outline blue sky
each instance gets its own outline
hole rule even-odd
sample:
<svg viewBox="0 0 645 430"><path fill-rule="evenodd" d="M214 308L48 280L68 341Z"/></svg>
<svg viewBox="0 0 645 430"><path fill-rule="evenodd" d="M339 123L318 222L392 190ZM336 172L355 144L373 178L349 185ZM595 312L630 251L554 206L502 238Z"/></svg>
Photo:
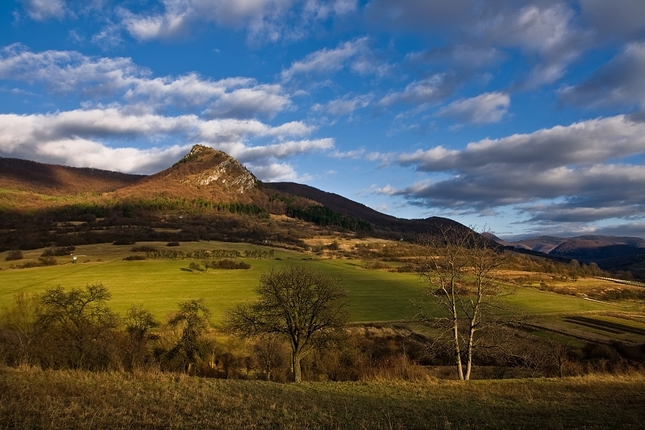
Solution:
<svg viewBox="0 0 645 430"><path fill-rule="evenodd" d="M389 214L404 218L447 217L508 239L534 235L610 234L645 237L645 3L641 0L425 0L14 0L0 3L0 156L28 159L41 162L149 174L169 167L197 143L228 152L264 181L294 181L334 192Z"/></svg>

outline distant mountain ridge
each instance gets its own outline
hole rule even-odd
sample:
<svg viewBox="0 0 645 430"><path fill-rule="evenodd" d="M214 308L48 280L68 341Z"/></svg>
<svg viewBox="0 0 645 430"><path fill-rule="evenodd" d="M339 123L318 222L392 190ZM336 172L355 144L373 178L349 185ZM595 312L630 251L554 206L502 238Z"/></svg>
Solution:
<svg viewBox="0 0 645 430"><path fill-rule="evenodd" d="M544 236L535 237L513 242L507 242L489 234L489 238L505 246L529 252L539 252L555 258L578 261L584 263L594 262L604 269L611 270L637 270L633 268L642 267L645 262L645 239L634 237L628 237L593 235L585 235L567 238ZM643 272L639 268L638 272Z"/></svg>

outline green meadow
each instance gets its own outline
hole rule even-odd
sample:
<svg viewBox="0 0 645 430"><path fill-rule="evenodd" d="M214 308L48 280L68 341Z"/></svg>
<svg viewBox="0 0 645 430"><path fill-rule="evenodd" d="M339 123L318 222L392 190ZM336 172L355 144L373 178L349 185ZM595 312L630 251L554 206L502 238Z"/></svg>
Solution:
<svg viewBox="0 0 645 430"><path fill-rule="evenodd" d="M133 253L131 245L100 244L96 245L79 246L74 252L78 259L76 264L71 264L71 256L57 257L59 265L19 269L10 267L38 258L43 250L25 251L23 260L5 262L5 253L0 253L0 308L9 305L17 293L39 293L54 287L81 288L89 284L102 283L113 294L109 305L120 314L133 305L142 305L161 319L175 310L180 302L204 297L213 314L212 322L217 324L232 305L252 299L261 274L271 269L294 265L307 265L327 274L340 277L348 295L348 305L352 321L359 322L408 320L418 312L415 303L422 301L425 286L417 274L365 269L363 262L356 260L332 259L320 259L311 255L276 248L271 259L238 258L252 266L247 270L233 270L211 269L207 271L190 271L189 266L194 260L157 260L123 261L124 257L141 253ZM617 311L616 305L587 300L577 297L560 295L531 288L509 288L509 294L500 298L500 314L537 315L598 311ZM184 251L207 250L236 250L240 252L271 249L243 243L191 242L171 249ZM158 249L165 249L165 243L145 243ZM430 315L437 314L439 310L431 308L426 310Z"/></svg>

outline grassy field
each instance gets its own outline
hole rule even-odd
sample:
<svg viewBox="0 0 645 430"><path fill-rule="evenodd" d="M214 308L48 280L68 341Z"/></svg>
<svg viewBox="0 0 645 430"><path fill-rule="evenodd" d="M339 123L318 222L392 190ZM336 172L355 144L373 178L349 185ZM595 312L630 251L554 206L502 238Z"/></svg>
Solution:
<svg viewBox="0 0 645 430"><path fill-rule="evenodd" d="M622 376L591 376L558 380L550 379L473 381L467 382L430 380L414 382L386 381L382 382L277 384L257 381L213 380L169 374L89 373L83 372L0 369L0 428L5 429L162 429L224 428L271 429L552 429L641 429L645 420L645 377L641 374Z"/></svg>
<svg viewBox="0 0 645 430"><path fill-rule="evenodd" d="M11 270L10 265L37 259L43 250L24 251L25 260L5 262L5 252L0 254L0 308L9 305L16 293L37 293L53 287L78 288L101 282L112 294L110 305L115 311L122 313L132 305L143 305L161 319L176 309L178 302L199 298L205 299L213 314L212 322L217 324L230 306L253 298L260 275L273 267L278 268L291 264L304 264L331 275L340 276L349 296L349 310L353 321L357 322L402 320L411 318L418 312L413 302L422 300L425 286L416 274L390 272L382 270L366 270L362 261L334 259L317 259L308 254L276 249L272 259L240 259L252 265L250 270L218 270L210 269L206 272L193 272L188 269L191 260L161 260L123 261L124 257L134 254L129 245L100 244L80 246L74 251L78 259L78 264L71 264L71 256L58 257L59 265ZM533 288L520 287L501 299L502 308L497 312L502 314L539 315L621 310L626 311L637 309L635 305L602 303L538 290ZM192 242L171 249L184 251L226 249L240 251L266 249L258 246L240 243ZM147 243L160 249L167 249L164 243ZM430 308L429 314L438 312Z"/></svg>

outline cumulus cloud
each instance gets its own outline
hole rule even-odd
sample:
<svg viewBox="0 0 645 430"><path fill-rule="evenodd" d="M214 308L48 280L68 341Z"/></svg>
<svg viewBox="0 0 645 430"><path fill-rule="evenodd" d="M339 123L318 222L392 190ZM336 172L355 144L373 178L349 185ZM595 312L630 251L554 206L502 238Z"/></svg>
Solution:
<svg viewBox="0 0 645 430"><path fill-rule="evenodd" d="M487 93L471 98L458 100L451 103L438 111L438 115L452 117L458 119L459 121L477 124L493 123L501 121L507 112L510 105L510 98L507 94L496 92L494 93Z"/></svg>
<svg viewBox="0 0 645 430"><path fill-rule="evenodd" d="M444 176L424 180L404 189L385 188L380 192L392 195L399 195L424 206L467 211L483 211L510 205L527 212L536 213L533 203L542 200L558 200L557 204L551 202L535 216L554 220L573 219L571 213L582 214L589 220L603 219L608 214L617 217L628 218L642 213L645 208L645 166L625 164L618 161L632 156L645 154L645 124L631 121L626 115L587 121L494 140L488 139L472 143L462 150L447 149L440 146L428 150L398 155L396 162L403 166L411 166L419 171Z"/></svg>
<svg viewBox="0 0 645 430"><path fill-rule="evenodd" d="M271 162L273 163L260 164L248 163L247 166L255 175L257 177L264 181L270 182L291 181L289 182L299 181L300 179L297 172L291 165L284 163L279 163Z"/></svg>
<svg viewBox="0 0 645 430"><path fill-rule="evenodd" d="M299 154L329 149L334 146L334 140L329 137L324 139L292 141L282 142L275 144L253 147L245 147L233 152L237 158L244 162L256 163L260 160L269 158L284 159Z"/></svg>
<svg viewBox="0 0 645 430"><path fill-rule="evenodd" d="M286 140L290 138L306 136L312 132L313 128L297 121L271 126L254 119L223 119L203 120L194 115L166 116L148 113L136 114L123 109L112 107L103 109L79 110L42 114L23 115L9 114L0 115L0 156L32 159L43 162L139 173L152 173L170 165L193 144L198 143L208 145L257 164L277 159L285 159L295 155L330 149L334 144L333 139L318 139ZM156 144L152 149L140 149L130 146L128 142L142 140ZM250 146L249 142L255 139L269 139L269 144Z"/></svg>
<svg viewBox="0 0 645 430"><path fill-rule="evenodd" d="M101 58L89 57L73 51L47 51L36 53L29 51L25 46L14 44L0 50L0 79L42 83L53 92L72 93L80 90L83 96L91 96L95 99L102 97L122 97L124 101L135 103L144 101L148 106L160 108L171 105L178 108L205 106L204 114L208 116L252 117L256 116L271 118L291 105L291 100L278 84L259 84L255 79L240 77L233 77L215 81L201 77L194 72L181 76L151 77L151 71L137 65L129 58Z"/></svg>
<svg viewBox="0 0 645 430"><path fill-rule="evenodd" d="M568 126L558 126L548 129L542 129L530 134L517 134L499 139L486 139L468 144L464 150L449 150L439 147L424 151L420 150L410 154L402 154L399 158L399 162L405 165L414 165L419 171L434 172L449 170L458 170L486 169L490 167L496 169L508 166L520 166L521 171L528 169L539 171L565 165L589 165L607 160L624 158L645 152L645 124L632 121L626 116L619 116L578 122Z"/></svg>

